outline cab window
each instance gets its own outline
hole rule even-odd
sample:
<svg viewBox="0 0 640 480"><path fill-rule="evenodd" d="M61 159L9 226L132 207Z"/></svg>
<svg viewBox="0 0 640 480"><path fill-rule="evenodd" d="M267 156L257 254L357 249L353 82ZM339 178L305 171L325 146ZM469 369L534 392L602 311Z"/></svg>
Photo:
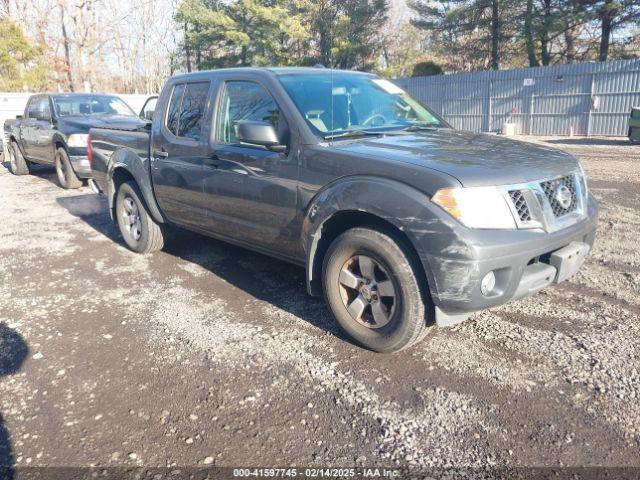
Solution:
<svg viewBox="0 0 640 480"><path fill-rule="evenodd" d="M176 85L173 90L168 112L166 123L166 128L177 137L188 138L199 141L202 135L202 125L207 102L209 88L210 82L196 82Z"/></svg>
<svg viewBox="0 0 640 480"><path fill-rule="evenodd" d="M38 107L38 113L43 116L47 118L51 118L51 111L49 101L50 100L46 97L41 97Z"/></svg>
<svg viewBox="0 0 640 480"><path fill-rule="evenodd" d="M218 109L216 135L218 141L231 144L238 143L236 128L238 122L245 120L269 122L273 125L281 141L286 144L286 123L277 104L268 92L260 85L254 82L246 81L230 81L225 83Z"/></svg>
<svg viewBox="0 0 640 480"><path fill-rule="evenodd" d="M209 86L209 82L200 82L196 83L188 83L184 92L182 102L179 126L177 136L180 137L190 138L199 141L202 133L202 124L208 96Z"/></svg>
<svg viewBox="0 0 640 480"><path fill-rule="evenodd" d="M174 86L171 96L165 124L166 128L172 133L177 136L179 123L181 104L185 86L184 84L180 84Z"/></svg>
<svg viewBox="0 0 640 480"><path fill-rule="evenodd" d="M33 119L37 117L38 112L39 108L40 99L41 98L37 97L31 99L27 110L27 114L28 118L32 118Z"/></svg>

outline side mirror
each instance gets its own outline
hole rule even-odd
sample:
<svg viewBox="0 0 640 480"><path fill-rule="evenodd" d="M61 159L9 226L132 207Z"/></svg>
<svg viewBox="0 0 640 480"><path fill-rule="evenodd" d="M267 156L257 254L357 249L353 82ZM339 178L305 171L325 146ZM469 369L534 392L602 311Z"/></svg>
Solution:
<svg viewBox="0 0 640 480"><path fill-rule="evenodd" d="M16 115L16 119L18 120L23 119L23 115L19 114L21 115Z"/></svg>
<svg viewBox="0 0 640 480"><path fill-rule="evenodd" d="M155 111L153 110L147 110L143 112L142 118L148 120L152 122Z"/></svg>
<svg viewBox="0 0 640 480"><path fill-rule="evenodd" d="M262 146L272 151L281 153L286 151L287 147L281 144L274 127L269 122L255 121L239 121L236 126L236 135L240 142L255 145Z"/></svg>

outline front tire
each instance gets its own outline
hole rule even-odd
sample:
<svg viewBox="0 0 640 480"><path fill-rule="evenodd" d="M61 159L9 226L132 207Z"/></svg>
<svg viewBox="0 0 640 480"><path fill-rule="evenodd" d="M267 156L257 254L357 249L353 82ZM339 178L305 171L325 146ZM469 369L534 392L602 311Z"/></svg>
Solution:
<svg viewBox="0 0 640 480"><path fill-rule="evenodd" d="M17 175L25 175L29 174L29 167L26 160L22 154L18 146L14 141L9 146L8 150L10 162L10 170L12 174Z"/></svg>
<svg viewBox="0 0 640 480"><path fill-rule="evenodd" d="M55 158L55 169L60 186L66 189L76 189L82 186L82 181L77 176L72 166L67 153L64 148L61 147L56 149Z"/></svg>
<svg viewBox="0 0 640 480"><path fill-rule="evenodd" d="M162 225L158 224L150 214L142 195L136 183L132 181L121 184L116 195L115 209L116 219L122 235L126 243L130 249L138 253L148 253L160 250L164 245L164 233Z"/></svg>
<svg viewBox="0 0 640 480"><path fill-rule="evenodd" d="M394 352L407 348L423 338L433 320L433 306L423 291L419 280L420 272L407 246L387 233L367 228L354 228L343 233L332 242L324 258L323 267L323 285L326 300L339 325L357 342L368 349L379 352Z"/></svg>

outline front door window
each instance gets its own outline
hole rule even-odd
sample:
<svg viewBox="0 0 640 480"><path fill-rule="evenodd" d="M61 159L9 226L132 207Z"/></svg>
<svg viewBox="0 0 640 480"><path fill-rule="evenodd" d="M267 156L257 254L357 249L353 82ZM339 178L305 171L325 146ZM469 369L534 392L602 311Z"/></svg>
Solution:
<svg viewBox="0 0 640 480"><path fill-rule="evenodd" d="M244 81L230 81L225 84L224 91L221 99L218 116L217 138L221 143L234 144L238 143L236 129L237 123L244 120L268 122L272 124L282 138L283 125L279 108L269 93L260 85L254 82Z"/></svg>

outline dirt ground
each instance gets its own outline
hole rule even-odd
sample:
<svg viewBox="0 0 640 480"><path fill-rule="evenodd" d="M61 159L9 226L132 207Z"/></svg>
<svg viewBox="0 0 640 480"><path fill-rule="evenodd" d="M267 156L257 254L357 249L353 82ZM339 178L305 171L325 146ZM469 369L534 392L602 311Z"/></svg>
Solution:
<svg viewBox="0 0 640 480"><path fill-rule="evenodd" d="M579 276L520 302L482 312L456 328L436 330L420 345L395 355L374 354L352 345L337 331L323 301L306 296L303 270L280 261L183 231L160 253L142 257L126 249L101 200L86 187L72 192L58 188L53 170L40 169L30 176L16 177L0 167L0 442L0 465L30 466L132 466L157 467L212 466L399 466L413 469L457 467L480 469L487 467L640 466L640 147L621 140L539 139L579 156L589 178L589 187L602 203L597 245Z"/></svg>

